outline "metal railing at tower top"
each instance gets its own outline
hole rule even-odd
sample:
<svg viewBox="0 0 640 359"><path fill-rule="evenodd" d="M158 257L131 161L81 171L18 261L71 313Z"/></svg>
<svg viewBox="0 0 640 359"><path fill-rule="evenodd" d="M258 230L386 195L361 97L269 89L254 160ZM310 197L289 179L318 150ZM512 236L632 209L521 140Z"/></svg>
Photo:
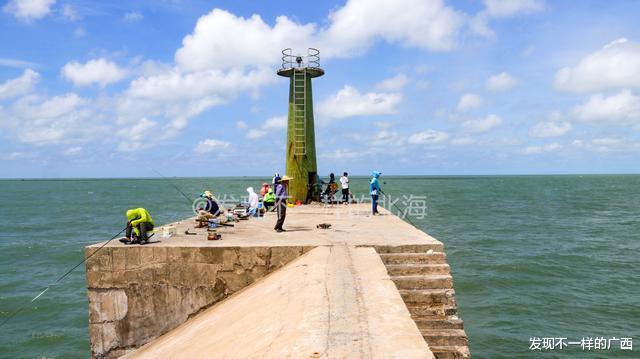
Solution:
<svg viewBox="0 0 640 359"><path fill-rule="evenodd" d="M282 51L282 69L302 68L306 67L311 68L320 68L320 56L319 58L320 50L313 48L307 48L307 55L304 56L299 54L297 55L293 55L293 51L291 48L287 48Z"/></svg>

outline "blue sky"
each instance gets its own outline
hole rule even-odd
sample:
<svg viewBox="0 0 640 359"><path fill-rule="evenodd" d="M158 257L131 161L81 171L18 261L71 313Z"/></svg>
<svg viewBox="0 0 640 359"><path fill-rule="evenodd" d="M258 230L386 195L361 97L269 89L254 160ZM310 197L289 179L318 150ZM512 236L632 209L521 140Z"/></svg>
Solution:
<svg viewBox="0 0 640 359"><path fill-rule="evenodd" d="M269 175L275 171L284 172L285 119L288 94L287 80L276 76L281 48L292 47L302 53L308 47L319 47L326 76L313 80L319 172L366 174L376 168L387 174L480 174L635 173L639 172L640 134L640 1L464 0L460 1L416 0L353 0L332 2L246 1L190 1L186 0L106 2L59 0L10 0L0 4L0 177L153 177L155 169L168 176Z"/></svg>

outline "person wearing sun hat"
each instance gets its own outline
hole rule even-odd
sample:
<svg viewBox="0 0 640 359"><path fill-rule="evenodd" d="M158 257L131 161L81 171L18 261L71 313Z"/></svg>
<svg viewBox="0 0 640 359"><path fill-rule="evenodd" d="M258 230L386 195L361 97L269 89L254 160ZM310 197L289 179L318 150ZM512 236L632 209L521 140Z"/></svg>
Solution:
<svg viewBox="0 0 640 359"><path fill-rule="evenodd" d="M274 230L277 232L282 232L286 231L283 226L286 216L287 203L288 195L287 189L289 180L294 179L286 175L281 178L277 175L274 179L275 185L275 192L276 200L275 205L277 212L277 221Z"/></svg>

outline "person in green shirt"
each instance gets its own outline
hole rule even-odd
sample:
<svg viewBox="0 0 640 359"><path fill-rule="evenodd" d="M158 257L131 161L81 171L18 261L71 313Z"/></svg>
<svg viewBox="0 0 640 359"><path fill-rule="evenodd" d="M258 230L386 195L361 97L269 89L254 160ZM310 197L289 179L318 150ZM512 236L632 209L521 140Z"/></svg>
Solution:
<svg viewBox="0 0 640 359"><path fill-rule="evenodd" d="M126 240L131 241L132 232L136 235L132 243L136 243L147 242L150 237L146 234L154 229L154 223L150 215L146 209L142 208L138 208L136 209L131 209L126 212L127 223L126 232Z"/></svg>
<svg viewBox="0 0 640 359"><path fill-rule="evenodd" d="M263 204L265 208L266 211L269 211L269 208L272 207L272 209L275 205L276 198L272 188L269 188L263 199Z"/></svg>

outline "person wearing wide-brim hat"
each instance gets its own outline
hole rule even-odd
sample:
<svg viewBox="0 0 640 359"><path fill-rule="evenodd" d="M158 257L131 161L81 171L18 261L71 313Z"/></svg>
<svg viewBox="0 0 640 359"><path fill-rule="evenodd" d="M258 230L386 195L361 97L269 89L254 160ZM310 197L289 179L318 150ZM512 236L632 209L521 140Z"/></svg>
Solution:
<svg viewBox="0 0 640 359"><path fill-rule="evenodd" d="M282 232L287 231L283 227L284 222L286 217L287 201L288 195L287 189L289 181L294 179L286 175L282 178L278 177L274 178L275 182L275 191L276 201L275 205L277 212L277 221L274 230L277 232Z"/></svg>

